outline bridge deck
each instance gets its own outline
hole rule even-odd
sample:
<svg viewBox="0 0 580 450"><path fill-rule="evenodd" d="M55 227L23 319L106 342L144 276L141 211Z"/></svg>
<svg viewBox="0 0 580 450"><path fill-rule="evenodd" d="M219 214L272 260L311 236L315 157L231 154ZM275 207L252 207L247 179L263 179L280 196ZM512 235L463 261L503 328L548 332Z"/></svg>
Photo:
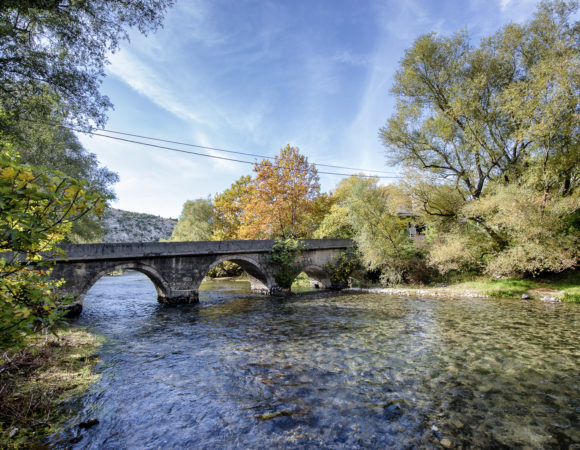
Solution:
<svg viewBox="0 0 580 450"><path fill-rule="evenodd" d="M135 258L188 256L199 255L224 254L265 253L270 252L275 241L271 240L236 240L234 241L196 241L184 242L118 243L96 244L70 244L60 246L66 254L66 258L56 257L55 260L80 261L106 260ZM305 239L299 241L304 243L309 250L345 249L354 245L353 241L349 239Z"/></svg>

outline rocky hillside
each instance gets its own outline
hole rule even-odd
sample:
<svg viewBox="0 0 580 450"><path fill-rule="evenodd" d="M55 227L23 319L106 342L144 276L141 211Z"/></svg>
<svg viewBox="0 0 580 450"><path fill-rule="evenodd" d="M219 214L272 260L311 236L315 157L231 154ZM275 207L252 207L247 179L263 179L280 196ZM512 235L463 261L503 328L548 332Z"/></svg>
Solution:
<svg viewBox="0 0 580 450"><path fill-rule="evenodd" d="M169 239L177 222L177 219L168 219L149 214L131 212L112 208L108 208L103 215L103 224L105 231L103 242L108 243L137 242L156 242L162 239Z"/></svg>

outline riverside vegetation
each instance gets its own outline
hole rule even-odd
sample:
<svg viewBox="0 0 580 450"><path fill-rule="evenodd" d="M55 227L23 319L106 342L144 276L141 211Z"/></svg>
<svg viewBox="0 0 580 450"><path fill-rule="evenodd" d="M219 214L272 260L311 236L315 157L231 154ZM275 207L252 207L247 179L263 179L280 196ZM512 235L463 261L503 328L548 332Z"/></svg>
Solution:
<svg viewBox="0 0 580 450"><path fill-rule="evenodd" d="M172 0L110 1L104 9L100 1L69 2L33 0L23 1L3 1L0 7L0 379L1 387L0 446L5 447L34 445L63 419L61 407L71 394L77 394L95 378L90 374L97 340L83 332L62 329L63 307L68 300L57 293L58 284L47 278L50 267L43 259L42 252L59 252L58 243L97 241L103 237L99 221L107 202L115 196L111 186L119 179L115 173L99 165L97 158L82 147L73 129L89 130L94 126L103 126L112 102L99 91L109 53L118 49L120 42L128 38L128 28L136 28L143 33L156 30ZM51 332L60 333L60 338L44 337Z"/></svg>
<svg viewBox="0 0 580 450"><path fill-rule="evenodd" d="M301 238L353 238L358 248L330 269L336 282L356 278L386 286L446 284L459 280L455 288L478 290L484 295L541 297L542 290L553 289L562 300L578 301L578 266L580 243L580 152L578 142L579 63L577 1L541 2L533 19L523 24L509 24L475 45L465 31L442 37L432 33L420 36L405 53L394 79L392 92L397 101L394 114L379 131L389 162L400 165L407 175L402 183L382 185L378 179L354 175L341 181L332 193L321 193L317 168L295 147L285 146L274 159L256 162L253 176L245 175L212 198L188 201L169 240L274 239L285 244ZM104 124L111 102L99 92L108 52L116 50L132 26L144 33L157 29L172 0L111 1L105 11L96 0L67 5L33 0L4 2L0 8L0 234L0 343L3 367L41 354L38 337L58 328L67 299L57 295L58 284L48 280L42 251L58 251L58 242L99 242L104 236L99 218L114 195L112 186L118 177L84 149L70 128L86 130ZM220 275L239 274L241 268L227 262L215 269ZM2 420L4 436L19 439L12 423ZM285 283L297 275L284 262ZM6 368L0 376L17 373ZM25 404L7 399L11 405Z"/></svg>

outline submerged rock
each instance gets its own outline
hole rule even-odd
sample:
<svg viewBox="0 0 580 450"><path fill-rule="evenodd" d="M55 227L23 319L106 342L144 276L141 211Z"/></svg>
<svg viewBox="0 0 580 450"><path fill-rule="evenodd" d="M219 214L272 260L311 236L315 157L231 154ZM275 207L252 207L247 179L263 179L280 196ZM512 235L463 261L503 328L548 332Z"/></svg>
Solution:
<svg viewBox="0 0 580 450"><path fill-rule="evenodd" d="M279 411L271 413L264 413L257 416L258 419L263 420L267 420L283 416L291 416L293 412L289 410L281 410L283 411Z"/></svg>
<svg viewBox="0 0 580 450"><path fill-rule="evenodd" d="M79 425L78 425L80 428L87 429L99 424L99 420L95 418L93 418L86 421L79 423Z"/></svg>

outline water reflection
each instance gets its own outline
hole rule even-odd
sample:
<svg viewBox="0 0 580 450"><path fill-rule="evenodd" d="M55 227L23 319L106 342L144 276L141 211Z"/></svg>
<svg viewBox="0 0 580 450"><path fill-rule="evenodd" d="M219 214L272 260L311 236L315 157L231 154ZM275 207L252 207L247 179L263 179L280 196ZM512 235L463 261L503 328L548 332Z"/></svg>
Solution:
<svg viewBox="0 0 580 450"><path fill-rule="evenodd" d="M157 305L154 286L142 274L132 273L122 277L105 277L90 291L78 323L110 338L102 350L101 379L84 399L73 424L96 416L100 423L77 437L80 441L61 446L83 448L225 448L320 447L356 448L440 446L449 442L458 447L565 447L580 442L578 415L580 408L579 326L580 308L576 305L549 305L516 301L400 299L374 295L305 294L284 300L251 295L243 283L215 283L200 293L200 305L172 308ZM73 426L59 438L70 439L80 432Z"/></svg>

